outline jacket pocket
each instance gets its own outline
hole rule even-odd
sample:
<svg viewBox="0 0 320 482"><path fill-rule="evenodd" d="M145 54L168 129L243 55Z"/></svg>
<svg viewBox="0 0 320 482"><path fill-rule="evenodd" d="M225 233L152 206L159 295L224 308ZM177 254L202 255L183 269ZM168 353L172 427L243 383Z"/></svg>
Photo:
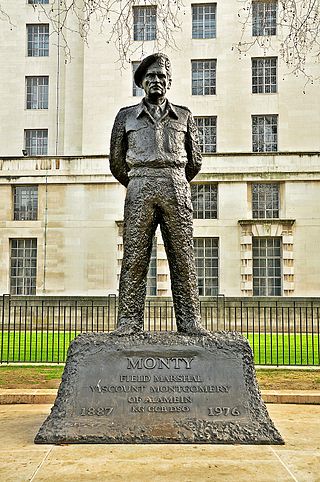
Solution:
<svg viewBox="0 0 320 482"><path fill-rule="evenodd" d="M179 153L185 149L185 139L187 130L187 126L178 122L172 122L166 126L165 133L165 147L167 151L174 153Z"/></svg>

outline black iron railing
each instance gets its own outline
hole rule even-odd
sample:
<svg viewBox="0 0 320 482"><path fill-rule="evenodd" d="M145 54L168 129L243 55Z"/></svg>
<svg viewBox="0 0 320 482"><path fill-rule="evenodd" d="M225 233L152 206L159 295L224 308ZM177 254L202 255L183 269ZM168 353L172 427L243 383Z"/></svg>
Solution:
<svg viewBox="0 0 320 482"><path fill-rule="evenodd" d="M311 365L315 366L320 364L320 298L227 298L221 295L216 297L201 299L202 324L210 331L222 330L239 332L248 338L254 353L255 363L263 365ZM118 300L114 294L104 297L17 297L3 294L0 305L0 363L17 362L26 362L59 363L65 361L69 343L79 334L85 332L108 332L114 330L116 325ZM172 300L168 298L151 298L146 301L145 312L145 330L152 331L176 330Z"/></svg>

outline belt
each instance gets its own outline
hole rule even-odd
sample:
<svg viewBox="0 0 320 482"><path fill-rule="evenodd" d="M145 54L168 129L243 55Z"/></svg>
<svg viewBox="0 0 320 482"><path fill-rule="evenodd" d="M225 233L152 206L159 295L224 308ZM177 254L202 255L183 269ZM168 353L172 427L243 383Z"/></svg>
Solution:
<svg viewBox="0 0 320 482"><path fill-rule="evenodd" d="M186 178L185 175L185 167L161 167L157 168L147 167L133 167L128 174L129 178L138 177L161 177L165 178L180 177Z"/></svg>

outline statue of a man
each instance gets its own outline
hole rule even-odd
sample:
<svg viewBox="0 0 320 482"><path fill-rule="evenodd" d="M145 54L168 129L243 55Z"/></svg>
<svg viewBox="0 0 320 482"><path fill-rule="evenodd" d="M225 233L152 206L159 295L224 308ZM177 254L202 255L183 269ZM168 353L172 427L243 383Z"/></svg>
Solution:
<svg viewBox="0 0 320 482"><path fill-rule="evenodd" d="M167 55L156 53L145 58L138 67L134 76L135 84L145 90L145 96L140 104L121 109L116 117L111 136L110 159L111 171L117 180L127 188L124 212L124 230L123 234L124 252L120 278L118 322L116 333L120 335L129 335L143 330L147 275L150 259L153 239L157 226L160 225L169 265L177 331L188 334L209 334L200 324L200 309L194 258L192 202L189 183L201 169L201 154L198 142L197 128L191 113L187 108L171 104L165 97L171 83L171 66Z"/></svg>

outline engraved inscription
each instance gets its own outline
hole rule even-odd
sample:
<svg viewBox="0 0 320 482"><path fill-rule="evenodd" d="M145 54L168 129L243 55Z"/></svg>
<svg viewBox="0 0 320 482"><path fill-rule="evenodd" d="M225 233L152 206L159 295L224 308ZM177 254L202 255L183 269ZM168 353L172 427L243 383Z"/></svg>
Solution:
<svg viewBox="0 0 320 482"><path fill-rule="evenodd" d="M151 377L148 375L120 375L120 382L127 382L125 383L135 382L142 383L140 382L147 383L151 381Z"/></svg>
<svg viewBox="0 0 320 482"><path fill-rule="evenodd" d="M134 413L140 413L145 412L145 407L143 406L131 406L131 412Z"/></svg>
<svg viewBox="0 0 320 482"><path fill-rule="evenodd" d="M96 384L96 385L89 385L91 392L102 393L119 393L124 392L122 393L133 392L139 392L139 393L144 391L146 387L145 386L125 385L101 385L101 380L100 378Z"/></svg>
<svg viewBox="0 0 320 482"><path fill-rule="evenodd" d="M152 412L157 413L162 412L160 413L184 412L188 412L190 411L190 407L188 406L162 406L157 405L155 406L148 406L147 409L148 412Z"/></svg>
<svg viewBox="0 0 320 482"><path fill-rule="evenodd" d="M179 370L182 368L191 369L191 363L194 358L182 357L127 357L127 369L156 369L175 369Z"/></svg>
<svg viewBox="0 0 320 482"><path fill-rule="evenodd" d="M190 397L181 396L161 397L157 397L151 396L153 397L148 397L144 399L144 403L169 403L167 404L176 403L192 403L192 398Z"/></svg>
<svg viewBox="0 0 320 482"><path fill-rule="evenodd" d="M162 392L175 393L173 392L182 393L180 392L189 393L227 393L231 390L231 386L219 385L189 385L183 386L179 385L175 386L162 385L158 386L154 386L150 385L150 392Z"/></svg>
<svg viewBox="0 0 320 482"><path fill-rule="evenodd" d="M240 410L236 407L230 408L232 407L209 407L208 410L208 415L211 416L229 416L227 415L236 416L240 416L241 414Z"/></svg>
<svg viewBox="0 0 320 482"><path fill-rule="evenodd" d="M203 381L199 375L193 375L195 376L189 375L154 375L153 379L155 383L156 382L161 382L159 383L168 382L201 382Z"/></svg>
<svg viewBox="0 0 320 482"><path fill-rule="evenodd" d="M80 413L81 416L107 416L112 414L114 408L112 407L82 407Z"/></svg>
<svg viewBox="0 0 320 482"><path fill-rule="evenodd" d="M128 397L128 403L138 403L142 402L142 398L140 397Z"/></svg>
<svg viewBox="0 0 320 482"><path fill-rule="evenodd" d="M87 402L79 407L87 406L80 415L93 416L109 415L108 411L104 413L100 407L117 406L117 411L111 414L112 420L118 419L118 414L130 414L130 418L149 413L154 415L156 420L162 417L170 418L170 414L181 418L183 413L209 420L215 418L231 420L235 418L242 419L247 417L247 409L238 402L238 393L242 383L241 370L235 367L235 360L231 359L227 360L223 357L216 358L215 363L208 363L204 352L200 352L199 348L193 349L191 353L186 353L184 349L169 356L165 353L156 353L157 349L143 354L131 352L118 357L117 371L108 367L114 366L115 360L108 359L104 369L92 370L91 376L82 388L87 391Z"/></svg>

